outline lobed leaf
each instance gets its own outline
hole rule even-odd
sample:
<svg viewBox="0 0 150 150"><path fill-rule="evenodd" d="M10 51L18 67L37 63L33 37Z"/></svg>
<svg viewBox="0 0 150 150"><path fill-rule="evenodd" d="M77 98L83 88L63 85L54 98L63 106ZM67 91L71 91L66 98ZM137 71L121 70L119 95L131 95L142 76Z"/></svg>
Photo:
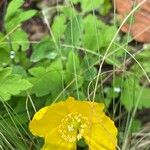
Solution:
<svg viewBox="0 0 150 150"><path fill-rule="evenodd" d="M0 97L2 101L6 101L10 99L12 95L17 95L21 93L22 91L26 91L28 89L32 87L32 84L28 81L25 79L21 79L23 78L19 75L13 75L11 74L12 70L13 69L7 68L6 69L2 69L0 72Z"/></svg>

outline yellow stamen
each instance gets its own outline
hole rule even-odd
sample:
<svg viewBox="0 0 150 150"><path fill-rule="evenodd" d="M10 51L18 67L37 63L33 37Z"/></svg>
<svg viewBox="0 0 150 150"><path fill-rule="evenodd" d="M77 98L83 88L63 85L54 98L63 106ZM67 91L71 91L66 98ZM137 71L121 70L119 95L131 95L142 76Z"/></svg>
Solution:
<svg viewBox="0 0 150 150"><path fill-rule="evenodd" d="M58 131L61 136L64 140L68 142L72 142L79 141L81 139L82 139L84 132L84 130L87 126L88 128L88 121L87 117L85 117L78 113L72 113L68 114L64 119L63 118L60 125L58 129Z"/></svg>

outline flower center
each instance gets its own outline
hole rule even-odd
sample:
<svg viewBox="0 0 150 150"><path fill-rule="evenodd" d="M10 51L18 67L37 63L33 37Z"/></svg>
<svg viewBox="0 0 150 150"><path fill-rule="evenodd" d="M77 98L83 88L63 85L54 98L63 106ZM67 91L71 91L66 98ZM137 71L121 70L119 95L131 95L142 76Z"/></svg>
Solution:
<svg viewBox="0 0 150 150"><path fill-rule="evenodd" d="M72 113L68 114L65 118L61 120L61 123L58 128L58 131L61 136L65 141L70 142L75 142L77 140L78 142L81 138L82 139L84 132L86 127L88 127L88 118L81 115L82 114L76 113Z"/></svg>

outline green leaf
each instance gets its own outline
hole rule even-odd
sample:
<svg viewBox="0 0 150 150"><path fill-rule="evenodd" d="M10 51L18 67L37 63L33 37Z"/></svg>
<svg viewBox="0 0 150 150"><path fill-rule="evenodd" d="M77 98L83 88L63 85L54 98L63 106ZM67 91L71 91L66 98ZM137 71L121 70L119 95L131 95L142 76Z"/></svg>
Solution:
<svg viewBox="0 0 150 150"><path fill-rule="evenodd" d="M20 48L21 45L21 50L24 51L26 51L29 47L29 42L27 33L25 32L20 28L18 29L10 35L10 39L12 43L12 47L14 51L18 51Z"/></svg>
<svg viewBox="0 0 150 150"><path fill-rule="evenodd" d="M140 109L143 107L148 108L150 108L150 98L149 94L150 92L150 88L140 86L138 80L131 77L127 79L126 80L124 83L124 89L121 96L121 102L129 112L131 109L136 107Z"/></svg>
<svg viewBox="0 0 150 150"><path fill-rule="evenodd" d="M104 0L104 1L100 8L100 14L103 15L107 15L110 10L112 7L110 0Z"/></svg>
<svg viewBox="0 0 150 150"><path fill-rule="evenodd" d="M72 82L73 82L71 86L71 88L76 89L80 88L82 86L84 79L82 75L81 77L81 73L82 69L80 63L79 58L77 54L71 51L69 54L67 63L66 64L66 75L65 73L66 77L66 83L69 84Z"/></svg>
<svg viewBox="0 0 150 150"><path fill-rule="evenodd" d="M33 83L33 87L31 92L36 94L37 97L40 97L52 93L50 94L56 93L58 94L62 89L62 72L61 67L62 69L62 64L60 60L56 60L56 61L52 63L49 67L46 68L42 67L36 67L29 70L29 72L33 77L32 76L29 80Z"/></svg>
<svg viewBox="0 0 150 150"><path fill-rule="evenodd" d="M30 69L29 68L29 72L31 75L36 77L41 76L46 72L46 69L43 67L34 67Z"/></svg>
<svg viewBox="0 0 150 150"><path fill-rule="evenodd" d="M21 66L17 65L13 65L15 66L12 66L12 74L16 74L20 75L25 78L27 77L27 73L25 69Z"/></svg>
<svg viewBox="0 0 150 150"><path fill-rule="evenodd" d="M55 59L57 55L58 55L54 44L52 40L48 37L44 38L40 43L34 45L33 50L33 52L31 56L31 61L33 62L37 62L45 58L50 59Z"/></svg>
<svg viewBox="0 0 150 150"><path fill-rule="evenodd" d="M86 59L82 60L82 61L83 75L85 80L89 81L93 80L96 76L97 75L97 71L95 67L94 66L90 66L90 62L89 61L91 60L87 60Z"/></svg>
<svg viewBox="0 0 150 150"><path fill-rule="evenodd" d="M101 46L106 47L107 47L113 38L116 32L117 32L117 28L113 26L105 25L101 31L103 36L103 45Z"/></svg>
<svg viewBox="0 0 150 150"><path fill-rule="evenodd" d="M10 99L12 95L17 95L21 93L19 92L25 91L33 86L32 85L32 84L27 81L28 80L22 79L22 77L18 75L13 75L11 74L12 70L13 69L7 68L0 71L0 96L1 100L6 101Z"/></svg>
<svg viewBox="0 0 150 150"><path fill-rule="evenodd" d="M12 70L11 68L4 68L6 69L0 68L0 79L3 80L8 76L11 74Z"/></svg>
<svg viewBox="0 0 150 150"><path fill-rule="evenodd" d="M150 58L149 60L150 52L150 46L146 47L148 48L142 50L136 57L137 61L138 59L139 64L141 64L146 73L149 74L150 72L150 64L149 66L150 62ZM135 72L139 73L137 74L143 76L144 75L145 76L143 73L143 72L137 63L135 63L133 68Z"/></svg>
<svg viewBox="0 0 150 150"><path fill-rule="evenodd" d="M61 14L60 15L55 17L54 19L54 23L52 25L52 29L55 39L60 40L60 39L65 31L66 27L65 22L66 22L66 18L65 15Z"/></svg>
<svg viewBox="0 0 150 150"><path fill-rule="evenodd" d="M19 24L33 17L33 15L34 17L37 12L36 10L29 10L27 11L22 11L18 16L16 21L18 21L15 23Z"/></svg>
<svg viewBox="0 0 150 150"><path fill-rule="evenodd" d="M74 72L79 70L80 68L80 63L79 58L77 54L71 51L70 52L68 58L68 63L67 61L66 67L67 71L71 74L74 74Z"/></svg>
<svg viewBox="0 0 150 150"><path fill-rule="evenodd" d="M37 11L35 10L24 11L21 9L19 9L17 10L15 15L5 22L5 28L7 31L8 32L12 30L18 26L22 23L31 18L35 15Z"/></svg>
<svg viewBox="0 0 150 150"><path fill-rule="evenodd" d="M104 0L92 0L94 1L88 0L69 0L73 3L76 4L80 2L81 3L81 7L83 12L86 12L97 9L98 8L102 5L100 4L103 4Z"/></svg>
<svg viewBox="0 0 150 150"><path fill-rule="evenodd" d="M5 18L5 30L8 32L12 30L25 21L33 17L37 12L36 10L31 10L31 9L27 11L25 11L21 8L19 8L23 5L24 1L25 0L13 0L9 3L7 11Z"/></svg>
<svg viewBox="0 0 150 150"><path fill-rule="evenodd" d="M10 62L10 56L9 52L8 52L4 49L0 47L0 66L7 66Z"/></svg>
<svg viewBox="0 0 150 150"><path fill-rule="evenodd" d="M6 14L5 19L6 20L10 19L16 12L18 9L18 8L22 6L24 2L24 0L13 0L9 3Z"/></svg>
<svg viewBox="0 0 150 150"><path fill-rule="evenodd" d="M132 123L131 133L140 131L140 130L142 126L142 124L140 120L134 119Z"/></svg>
<svg viewBox="0 0 150 150"><path fill-rule="evenodd" d="M117 67L120 67L121 63L122 65L121 59L124 55L124 49L123 44L119 42L115 42L115 44L114 42L110 48L110 53L112 54L108 57L107 57L105 61L109 64L114 65ZM104 49L103 48L104 54L106 49L105 48ZM107 44L109 44L108 41ZM116 50L118 51L115 51Z"/></svg>
<svg viewBox="0 0 150 150"><path fill-rule="evenodd" d="M117 29L117 28L113 26L107 25L96 17L97 16L88 15L84 20L84 30L83 39L84 47L90 50L96 51L107 47L113 38L115 33L116 33Z"/></svg>
<svg viewBox="0 0 150 150"><path fill-rule="evenodd" d="M64 7L63 6L62 11L67 18L68 19L70 20L74 17L78 15L77 11L72 7Z"/></svg>
<svg viewBox="0 0 150 150"><path fill-rule="evenodd" d="M3 37L2 35L0 38L2 38L3 40L1 43L0 41L0 67L3 66L3 67L8 66L8 65L11 61L10 54L10 49L9 51L10 47L6 40L4 40L4 35Z"/></svg>
<svg viewBox="0 0 150 150"><path fill-rule="evenodd" d="M68 44L73 45L77 45L82 37L83 27L83 21L81 17L82 16L75 16L77 17L73 17L67 25L65 37L65 43Z"/></svg>
<svg viewBox="0 0 150 150"><path fill-rule="evenodd" d="M94 16L90 15L88 15L84 20L84 32L85 32L83 36L83 39L84 47L90 50L96 51L97 50L101 48L103 44L103 36L102 32L100 32L104 25L104 23L103 23Z"/></svg>
<svg viewBox="0 0 150 150"><path fill-rule="evenodd" d="M94 1L88 0L80 0L82 9L85 13L86 12L97 9L98 8L101 6L101 3L102 5L104 0L92 0Z"/></svg>

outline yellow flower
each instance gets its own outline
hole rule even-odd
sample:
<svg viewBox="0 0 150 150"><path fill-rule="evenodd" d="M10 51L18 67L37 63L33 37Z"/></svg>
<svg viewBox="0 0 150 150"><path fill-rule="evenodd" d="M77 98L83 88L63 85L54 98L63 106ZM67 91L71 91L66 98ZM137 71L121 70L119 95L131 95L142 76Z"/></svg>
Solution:
<svg viewBox="0 0 150 150"><path fill-rule="evenodd" d="M65 102L61 102L50 105L41 109L36 113L35 114L29 126L30 130L33 134L37 136L44 137L45 139L45 143L42 149L43 150L76 150L76 142L83 138L88 146L89 146L89 150L115 150L117 145L117 130L115 126L113 121L108 117L107 117L103 111L104 107L104 104L100 103L91 102L85 101L78 101L71 97L69 97Z"/></svg>

